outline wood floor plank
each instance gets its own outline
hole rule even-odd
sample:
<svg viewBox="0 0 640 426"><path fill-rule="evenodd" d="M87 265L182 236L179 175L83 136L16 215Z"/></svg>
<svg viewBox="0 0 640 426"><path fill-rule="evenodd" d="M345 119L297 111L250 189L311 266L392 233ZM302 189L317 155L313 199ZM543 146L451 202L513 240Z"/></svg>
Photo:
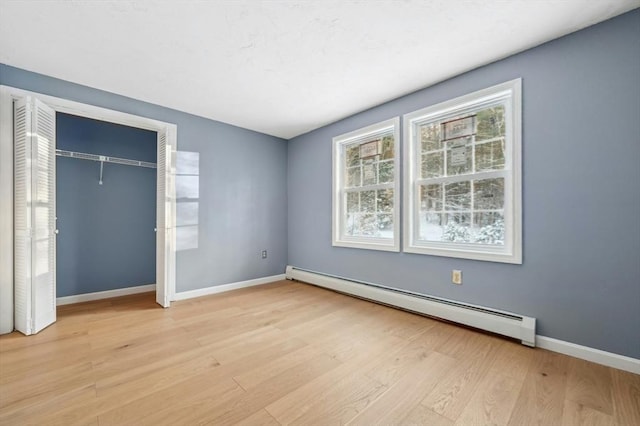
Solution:
<svg viewBox="0 0 640 426"><path fill-rule="evenodd" d="M566 396L566 389L570 358L566 356L544 350L534 349L534 359L531 363L510 419L509 424L513 426L518 425L538 425L543 426L561 424L563 415L564 403Z"/></svg>
<svg viewBox="0 0 640 426"><path fill-rule="evenodd" d="M317 297L321 297L322 303L310 303L304 308L291 313L293 315L277 318L272 325L284 330L304 324L312 325L311 321L317 320L353 305L354 301L349 298L330 291L324 290L308 286L316 292Z"/></svg>
<svg viewBox="0 0 640 426"><path fill-rule="evenodd" d="M499 368L501 373L521 381L527 376L530 367L535 357L536 351L534 349L516 342L506 341L500 346L493 365Z"/></svg>
<svg viewBox="0 0 640 426"><path fill-rule="evenodd" d="M281 426L266 410L262 409L234 425L238 426Z"/></svg>
<svg viewBox="0 0 640 426"><path fill-rule="evenodd" d="M116 371L130 370L141 366L150 365L161 361L173 356L178 356L187 352L201 348L201 345L196 341L185 336L184 333L157 333L137 339L131 340L113 347L99 349L91 351L91 358L92 364L96 372L108 372L105 374Z"/></svg>
<svg viewBox="0 0 640 426"><path fill-rule="evenodd" d="M41 375L25 375L21 380L12 382L12 392L4 395L0 402L0 410L7 412L23 409L36 405L41 401L49 399L50 396L70 386L75 387L94 384L92 364L89 362L72 364L63 368L59 368L53 369L46 373Z"/></svg>
<svg viewBox="0 0 640 426"><path fill-rule="evenodd" d="M421 362L429 356L432 352L430 345L418 339L411 340L403 345L395 345L392 349L387 352L370 368L365 373L369 377L385 385L391 385L415 368Z"/></svg>
<svg viewBox="0 0 640 426"><path fill-rule="evenodd" d="M614 419L616 424L623 426L627 426L640 425L640 375L634 374L620 370L611 369L613 386L612 391L612 396L614 408Z"/></svg>
<svg viewBox="0 0 640 426"><path fill-rule="evenodd" d="M458 343L449 347L456 347L455 351L448 351L452 357L458 360L448 373L424 399L421 403L435 412L455 421L463 411L491 366L498 351L500 342L490 339L481 338L475 335L465 339L464 334L451 338L466 340L473 343ZM459 348L466 348L470 354L468 358L464 358ZM483 335L481 337L488 337Z"/></svg>
<svg viewBox="0 0 640 426"><path fill-rule="evenodd" d="M286 424L290 423L301 416L320 399L333 392L333 389L336 383L353 374L357 370L364 365L375 362L376 357L383 353L387 346L383 344L376 346L371 346L369 352L361 352L348 361L343 363L325 374L321 375L280 398L267 406L266 409L275 419L281 423ZM316 345L311 347L322 352Z"/></svg>
<svg viewBox="0 0 640 426"><path fill-rule="evenodd" d="M571 400L567 399L565 401L563 412L562 426L615 426L613 416Z"/></svg>
<svg viewBox="0 0 640 426"><path fill-rule="evenodd" d="M348 424L357 425L384 425L396 423L403 418L428 394L456 363L455 359L437 352L433 352L418 364L414 370L406 374Z"/></svg>
<svg viewBox="0 0 640 426"><path fill-rule="evenodd" d="M284 424L325 425L337 424L430 425L450 426L456 424L563 425L609 424L633 426L640 425L640 376L539 349L530 349L495 336L386 307L299 282L283 281L174 303L169 310L157 306L154 292L60 307L56 323L30 338L16 333L0 336L0 425L115 425L154 425L233 424L274 426Z"/></svg>
<svg viewBox="0 0 640 426"><path fill-rule="evenodd" d="M197 341L209 347L211 353L220 363L225 364L229 363L243 355L257 350L269 343L286 341L292 338L287 333L270 326L266 326L249 333L243 333L237 336L207 345L203 343L204 339L197 339Z"/></svg>
<svg viewBox="0 0 640 426"><path fill-rule="evenodd" d="M118 408L139 398L152 396L169 387L179 387L183 381L204 377L205 382L212 386L204 386L205 392L201 399L207 400L206 392L217 393L218 383L225 383L241 372L257 369L267 361L287 354L303 346L304 342L292 340L285 342L269 345L256 352L248 354L229 364L217 366L206 372L194 371L198 374L185 374L184 371L191 371L194 367L184 363L192 364L194 360L186 357L175 363L166 363L166 369L126 383L127 389L105 394L100 394L96 401L94 412L101 414ZM215 403L221 403L237 393L231 393L223 398L217 398ZM209 355L206 347L197 353L206 359Z"/></svg>
<svg viewBox="0 0 640 426"><path fill-rule="evenodd" d="M611 369L601 365L578 359L573 359L567 382L567 389L566 398L575 402L581 405L589 406L595 410L611 415L613 414L613 403L611 393L612 388Z"/></svg>
<svg viewBox="0 0 640 426"><path fill-rule="evenodd" d="M121 374L108 379L108 385L100 381L96 381L96 390L95 413L100 414L116 409L128 403L157 393L169 388L173 389L192 378L210 374L221 366L213 358L206 356L190 360L182 364L177 364L161 369L152 370L147 374L139 374L135 373L131 376Z"/></svg>
<svg viewBox="0 0 640 426"><path fill-rule="evenodd" d="M212 408L217 411L206 423L213 425L236 423L243 420L287 394L319 376L337 367L339 362L327 355L322 354L305 363L297 365L273 377L225 404Z"/></svg>
<svg viewBox="0 0 640 426"><path fill-rule="evenodd" d="M32 424L36 425L49 424L67 424L68 417L76 417L78 412L81 407L85 406L95 399L95 389L93 385L87 385L83 383L76 384L71 383L66 386L61 387L56 391L37 401L31 401L27 404L15 406L0 410L0 424L5 425L11 425ZM61 409L70 408L63 413L62 419L58 419Z"/></svg>
<svg viewBox="0 0 640 426"><path fill-rule="evenodd" d="M460 426L480 424L505 425L508 423L522 384L522 380L517 380L505 374L500 373L498 370L492 368L480 383L473 396L456 421L456 426Z"/></svg>
<svg viewBox="0 0 640 426"><path fill-rule="evenodd" d="M386 391L387 386L359 373L355 373L350 375L335 383L330 393L325 393L299 417L295 419L290 423L293 425L336 424L345 424L347 423L368 407Z"/></svg>
<svg viewBox="0 0 640 426"><path fill-rule="evenodd" d="M450 337L438 347L437 351L449 356L457 359L466 360L477 356L481 358L485 358L486 351L492 348L503 344L504 340L496 336L480 332L468 333L469 330L461 327L454 327Z"/></svg>
<svg viewBox="0 0 640 426"><path fill-rule="evenodd" d="M48 341L21 349L16 349L4 352L0 357L0 384L8 383L16 379L20 379L27 375L32 375L45 374L53 369L65 367L75 363L89 361L91 349L89 342L84 334L72 339L67 339ZM23 335L22 339L27 339Z"/></svg>
<svg viewBox="0 0 640 426"><path fill-rule="evenodd" d="M425 425L434 426L453 426L455 422L435 412L421 404L418 404L415 408L410 411L407 416L403 418L395 424L410 426L421 426Z"/></svg>
<svg viewBox="0 0 640 426"><path fill-rule="evenodd" d="M263 365L258 369L251 369L233 377L233 378L243 389L248 390L258 385L266 380L283 372L292 366L308 361L319 354L318 348L306 345L298 349L273 360Z"/></svg>
<svg viewBox="0 0 640 426"><path fill-rule="evenodd" d="M215 387L210 388L213 378L211 374L202 374L171 387L166 388L112 409L100 415L99 420L101 425L142 424L148 425L159 424L183 424L185 418L193 413L205 411L213 404L218 404L224 398L229 400L234 397L245 393L232 379L216 380Z"/></svg>

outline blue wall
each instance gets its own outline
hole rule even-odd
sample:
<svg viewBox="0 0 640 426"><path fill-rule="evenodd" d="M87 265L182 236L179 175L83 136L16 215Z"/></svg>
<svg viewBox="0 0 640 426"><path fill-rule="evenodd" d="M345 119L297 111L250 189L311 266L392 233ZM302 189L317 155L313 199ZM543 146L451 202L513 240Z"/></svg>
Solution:
<svg viewBox="0 0 640 426"><path fill-rule="evenodd" d="M177 138L178 150L198 153L200 161L197 228L199 247L180 251L177 255L177 291L180 292L274 275L283 274L287 258L287 193L286 189L287 171L287 144L285 140L122 96L0 64L0 84L6 85L176 124L178 129ZM268 259L261 259L262 249L268 249ZM109 182L105 175L105 185Z"/></svg>
<svg viewBox="0 0 640 426"><path fill-rule="evenodd" d="M291 140L288 153L289 263L299 267L515 312L538 318L539 334L640 359L640 49L640 10L616 18L390 102ZM523 244L524 264L512 265L411 254L331 247L331 141L334 136L518 77L523 79ZM463 269L464 285L457 286L450 283L451 269Z"/></svg>
<svg viewBox="0 0 640 426"><path fill-rule="evenodd" d="M56 157L56 206L58 234L57 241L57 296L61 297L155 283L155 269L156 173L155 169L104 163L103 185L99 185L100 163L85 160L62 157ZM56 122L56 148L65 150L119 157L156 163L156 133L150 131L59 113Z"/></svg>

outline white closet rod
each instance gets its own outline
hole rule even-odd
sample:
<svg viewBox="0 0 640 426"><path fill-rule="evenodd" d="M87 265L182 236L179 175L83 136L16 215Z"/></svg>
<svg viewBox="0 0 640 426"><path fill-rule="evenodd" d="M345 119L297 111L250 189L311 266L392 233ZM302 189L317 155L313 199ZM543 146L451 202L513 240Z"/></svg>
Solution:
<svg viewBox="0 0 640 426"><path fill-rule="evenodd" d="M100 162L100 173L99 184L103 185L103 167L105 162L126 165L150 168L157 168L156 164L154 163L136 160L127 159L115 157L92 154L56 149L56 155L64 157L81 159Z"/></svg>
<svg viewBox="0 0 640 426"><path fill-rule="evenodd" d="M157 168L156 164L154 163L136 160L127 159L115 157L92 154L56 149L56 155L58 156L82 159L101 162L121 164L126 165L143 167L150 168Z"/></svg>

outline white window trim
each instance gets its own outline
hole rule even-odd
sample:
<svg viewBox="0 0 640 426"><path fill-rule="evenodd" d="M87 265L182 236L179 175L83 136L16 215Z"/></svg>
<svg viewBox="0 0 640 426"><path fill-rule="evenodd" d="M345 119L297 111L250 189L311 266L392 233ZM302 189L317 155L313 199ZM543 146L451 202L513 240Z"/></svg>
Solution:
<svg viewBox="0 0 640 426"><path fill-rule="evenodd" d="M522 251L521 144L522 135L521 114L521 78L504 83L403 115L404 133L403 147L404 151L403 238L403 252L517 264L522 264ZM505 183L505 209L504 214L507 233L504 246L484 246L473 244L416 241L416 219L418 203L417 197L418 163L419 156L412 141L417 139L414 131L416 123L434 120L446 115L462 114L466 111L501 99L506 99L505 117L507 130L506 138L511 141L505 157L506 176Z"/></svg>
<svg viewBox="0 0 640 426"><path fill-rule="evenodd" d="M400 157L399 159L401 141L400 136L400 118L396 117L357 130L334 137L332 143L333 148L332 165L332 208L333 212L332 229L332 246L345 247L399 252L400 248L400 171ZM394 239L367 237L352 237L344 235L343 230L345 225L344 184L344 173L342 167L344 160L341 147L371 135L389 130L394 134L394 181L392 186L394 191L393 226Z"/></svg>

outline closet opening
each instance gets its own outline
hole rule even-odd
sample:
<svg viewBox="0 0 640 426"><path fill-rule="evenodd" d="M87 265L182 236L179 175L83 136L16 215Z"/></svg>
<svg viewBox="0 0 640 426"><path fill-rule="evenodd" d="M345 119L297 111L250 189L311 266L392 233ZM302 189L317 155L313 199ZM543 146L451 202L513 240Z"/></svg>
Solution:
<svg viewBox="0 0 640 426"><path fill-rule="evenodd" d="M156 178L157 132L65 113L56 112L56 227L57 231L56 254L56 296L58 305L73 303L91 298L96 299L145 292L155 291L156 275Z"/></svg>
<svg viewBox="0 0 640 426"><path fill-rule="evenodd" d="M13 208L0 210L0 230L6 237L0 243L0 334L17 330L26 335L34 334L56 321L57 296L77 298L71 303L113 296L115 292L148 285L151 291L155 285L155 301L162 307L169 307L176 290L176 187L177 125L158 120L12 87L0 85L0 200ZM56 200L56 166L58 156L77 163L70 168L97 167L97 184L107 200L112 183L122 181L118 185L127 195L118 202L101 207L96 215L102 223L110 224L126 210L133 210L137 195L127 192L132 181L126 173L119 178L113 174L116 166L134 168L155 163L156 180L155 191L144 196L155 197L155 221L141 227L154 233L156 238L144 236L139 239L155 241L155 283L148 267L133 282L118 275L125 264L121 263L104 273L120 283L110 285L127 287L113 290L97 290L109 285L103 281L83 278L81 274L69 279L68 271L61 271L61 290L57 291L57 267L73 267L81 258L83 268L107 256L99 251L79 253L80 248L67 244L67 250L75 250L76 259L69 264L56 261L58 235L71 229L63 223L69 216L61 212L61 224L66 228L58 230ZM149 131L148 137L156 136L155 157L139 157L150 161L132 159L120 154L89 153L82 151L63 150L56 142L57 119L64 120L90 119L104 125L129 127L136 131ZM89 195L75 199L65 198L72 189L60 188L61 203L73 204L93 198ZM67 186L74 185L77 193L88 181L66 177ZM106 233L92 238L98 243L106 243ZM91 214L75 215L78 222L87 221ZM93 287L87 289L81 288L88 280ZM146 259L144 264L153 265L153 260ZM61 296L72 293L77 296ZM89 159L79 160L83 155Z"/></svg>

